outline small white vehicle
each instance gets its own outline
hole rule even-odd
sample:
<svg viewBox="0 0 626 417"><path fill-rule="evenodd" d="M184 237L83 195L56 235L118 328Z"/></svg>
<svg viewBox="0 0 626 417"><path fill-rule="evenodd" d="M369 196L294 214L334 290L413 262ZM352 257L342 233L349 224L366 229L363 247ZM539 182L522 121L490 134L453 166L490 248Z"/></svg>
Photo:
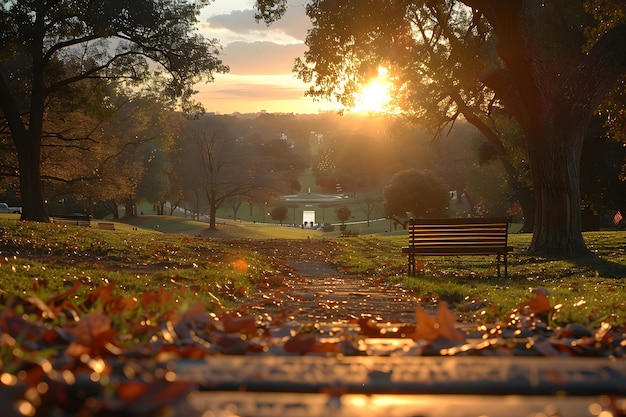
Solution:
<svg viewBox="0 0 626 417"><path fill-rule="evenodd" d="M5 203L0 203L0 213L16 213L21 214L22 212L22 207L12 207L7 205L9 204Z"/></svg>

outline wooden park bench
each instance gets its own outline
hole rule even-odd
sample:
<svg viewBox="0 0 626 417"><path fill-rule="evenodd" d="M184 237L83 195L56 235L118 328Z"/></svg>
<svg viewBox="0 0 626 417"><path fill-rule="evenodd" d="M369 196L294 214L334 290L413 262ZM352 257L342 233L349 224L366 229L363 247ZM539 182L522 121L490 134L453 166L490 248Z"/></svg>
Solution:
<svg viewBox="0 0 626 417"><path fill-rule="evenodd" d="M51 217L51 221L56 224L64 225L68 225L81 226L87 227L91 226L91 220L90 216L86 215L80 215L56 215Z"/></svg>
<svg viewBox="0 0 626 417"><path fill-rule="evenodd" d="M416 275L416 256L471 256L496 255L497 271L500 278L500 266L504 264L504 275L508 278L508 252L512 251L512 247L508 246L508 238L509 218L452 218L448 219L410 219L409 224L409 247L402 247L402 252L408 254L408 275Z"/></svg>
<svg viewBox="0 0 626 417"><path fill-rule="evenodd" d="M97 226L100 229L111 230L115 230L115 224L110 222L99 222L98 221Z"/></svg>

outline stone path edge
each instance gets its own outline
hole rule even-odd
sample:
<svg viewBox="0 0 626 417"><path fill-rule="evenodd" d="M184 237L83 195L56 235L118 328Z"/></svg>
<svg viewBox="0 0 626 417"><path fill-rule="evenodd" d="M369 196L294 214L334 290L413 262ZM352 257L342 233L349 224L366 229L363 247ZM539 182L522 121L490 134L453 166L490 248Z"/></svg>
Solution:
<svg viewBox="0 0 626 417"><path fill-rule="evenodd" d="M551 358L403 357L265 357L213 357L198 361L180 361L176 368L177 379L196 382L202 390L264 392L318 392L339 391L343 393L380 394L445 394L490 395L626 395L626 361L607 358Z"/></svg>

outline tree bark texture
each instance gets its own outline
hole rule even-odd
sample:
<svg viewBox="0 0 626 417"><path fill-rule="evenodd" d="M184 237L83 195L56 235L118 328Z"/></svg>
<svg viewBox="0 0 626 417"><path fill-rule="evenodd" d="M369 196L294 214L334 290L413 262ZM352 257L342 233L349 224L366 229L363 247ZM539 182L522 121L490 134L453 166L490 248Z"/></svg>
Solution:
<svg viewBox="0 0 626 417"><path fill-rule="evenodd" d="M544 56L540 46L538 18L542 2L536 0L478 0L465 2L479 8L491 22L498 40L498 54L505 65L485 75L484 82L493 88L520 124L525 134L528 146L536 203L534 233L529 252L544 256L574 257L587 252L582 233L580 206L581 198L579 187L580 160L585 133L595 111L624 69L626 29L620 27L608 33L587 53L581 53L563 62L551 62Z"/></svg>
<svg viewBox="0 0 626 417"><path fill-rule="evenodd" d="M24 137L14 137L18 155L20 186L20 190L22 209L21 220L41 222L49 222L49 217L44 197L43 186L41 179L41 163L39 139L42 135L28 131Z"/></svg>

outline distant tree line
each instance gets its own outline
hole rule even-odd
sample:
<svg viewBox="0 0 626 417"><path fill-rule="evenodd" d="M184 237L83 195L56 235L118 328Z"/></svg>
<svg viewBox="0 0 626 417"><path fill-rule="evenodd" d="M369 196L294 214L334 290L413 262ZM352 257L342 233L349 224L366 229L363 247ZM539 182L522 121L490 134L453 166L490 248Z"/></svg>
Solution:
<svg viewBox="0 0 626 417"><path fill-rule="evenodd" d="M50 214L84 213L97 217L120 217L119 207L124 206L124 216L138 215L136 208L139 202L151 202L157 214L171 214L174 209L181 208L196 216L207 215L214 228L218 209L230 209L235 220L239 210L275 201L282 195L300 191L299 175L310 166L320 188L327 193L341 192L362 201L363 211L371 214L374 208L385 206L386 214L402 224L407 211L419 216L434 215L433 208L423 212L414 205L429 205L428 201L440 197L410 185L393 182L399 172L415 169L432 177L425 184L442 184L449 201L451 191L456 198L448 204L459 215L511 215L521 219L522 213L513 191L506 182L507 174L489 152L481 135L468 123L460 122L444 137L432 142L432 133L396 117L366 117L348 114L294 115L261 114L241 115L198 115L191 117L165 108L150 97L110 96L113 110L103 118L95 118L78 111L65 114L64 123L84 129L85 140L68 145L52 137L42 151L42 179ZM624 147L608 137L602 123L590 132L582 164L583 176L582 187L585 204L593 210L616 209L624 205L624 182L620 180L621 165L625 154ZM3 175L1 183L5 199L19 203L19 191L14 177ZM16 159L9 140L4 136L1 158L6 169L17 169ZM391 184L399 187L399 193L413 200L413 208L404 207L383 192ZM272 212L272 218L280 222L286 219L283 212Z"/></svg>

